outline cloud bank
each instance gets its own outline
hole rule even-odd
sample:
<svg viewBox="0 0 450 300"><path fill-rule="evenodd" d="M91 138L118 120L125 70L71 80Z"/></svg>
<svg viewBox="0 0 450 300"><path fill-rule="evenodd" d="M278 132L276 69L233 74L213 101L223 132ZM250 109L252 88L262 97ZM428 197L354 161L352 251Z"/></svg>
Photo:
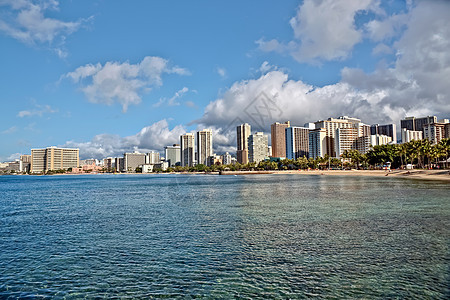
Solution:
<svg viewBox="0 0 450 300"><path fill-rule="evenodd" d="M206 106L202 117L190 123L199 129L210 128L214 129L214 147L216 152L235 151L235 126L244 122L251 123L253 131L257 130L270 131L270 123L289 120L294 126L327 118L347 115L360 118L366 123L392 123L399 124L399 120L407 116L437 115L439 117L448 117L450 113L450 86L447 81L450 76L450 11L450 3L445 1L423 1L418 3L403 15L384 19L388 24L369 23L366 34L370 34L382 45L386 41L395 37L399 29L403 28L394 42L378 47L382 52L391 51L396 54L395 59L391 64L380 64L374 72L367 73L357 68L343 68L341 72L341 80L337 83L320 87L313 86L303 81L289 78L288 72L271 66L265 61L259 70L263 73L259 77L235 82L221 95ZM186 130L180 125L170 130L164 120L147 127L135 136L123 138L115 136L100 135L79 148L94 155L97 147L99 154L113 153L115 149L122 149L118 153L131 150L135 147L144 147L161 151L164 146L178 141L178 136ZM326 51L320 52L322 57L328 59L342 57L349 51L335 44L335 55L328 55ZM361 37L361 32L354 34L353 40L355 44ZM374 4L367 1L363 3L368 10ZM350 10L356 12L362 6L354 6ZM147 131L151 132L148 139L143 137ZM349 30L359 30L352 27L343 26Z"/></svg>
<svg viewBox="0 0 450 300"><path fill-rule="evenodd" d="M83 142L69 141L61 146L68 147L80 148L80 155L82 159L93 158L100 158L121 156L126 152L139 151L144 153L151 150L162 151L165 146L174 144L179 142L180 135L186 132L185 128L181 125L178 125L171 129L170 130L167 120L163 119L149 126L143 128L136 134L131 136L123 137L111 134L102 134L96 135L90 142Z"/></svg>

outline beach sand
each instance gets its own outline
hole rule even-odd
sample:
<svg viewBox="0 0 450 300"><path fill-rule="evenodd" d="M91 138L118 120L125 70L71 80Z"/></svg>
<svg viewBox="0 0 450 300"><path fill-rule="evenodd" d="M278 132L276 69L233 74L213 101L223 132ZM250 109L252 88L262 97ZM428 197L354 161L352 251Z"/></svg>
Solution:
<svg viewBox="0 0 450 300"><path fill-rule="evenodd" d="M222 175L246 175L269 174L288 174L311 175L336 176L363 176L382 177L380 176L389 177L395 177L425 180L431 180L450 181L450 170L391 170L390 172L385 170L311 170L289 170L283 171L277 170L275 171L226 171L222 172Z"/></svg>

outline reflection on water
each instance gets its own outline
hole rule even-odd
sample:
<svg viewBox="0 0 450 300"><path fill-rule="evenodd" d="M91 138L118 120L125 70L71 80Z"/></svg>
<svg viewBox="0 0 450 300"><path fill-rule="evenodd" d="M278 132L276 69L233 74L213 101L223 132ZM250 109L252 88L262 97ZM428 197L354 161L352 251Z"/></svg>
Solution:
<svg viewBox="0 0 450 300"><path fill-rule="evenodd" d="M155 175L131 176L64 176L44 177L0 176L0 297L54 296L59 297L181 297L187 295L194 297L228 298L232 297L305 298L316 296L323 298L449 298L449 275L450 207L447 183L417 181L388 178L275 175L247 176Z"/></svg>

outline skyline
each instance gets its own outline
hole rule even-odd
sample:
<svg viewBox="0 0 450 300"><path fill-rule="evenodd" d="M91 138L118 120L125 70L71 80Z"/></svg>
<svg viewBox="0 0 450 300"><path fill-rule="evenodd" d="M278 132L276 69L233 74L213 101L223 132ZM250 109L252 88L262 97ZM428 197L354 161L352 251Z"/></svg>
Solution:
<svg viewBox="0 0 450 300"><path fill-rule="evenodd" d="M267 132L273 122L289 120L294 126L334 116L347 115L378 124L396 123L408 116L436 115L442 119L450 114L450 89L446 81L450 74L448 47L450 43L450 3L443 1L361 1L350 6L346 1L324 1L316 6L310 1L286 1L281 4L263 0L257 4L232 2L211 4L207 2L185 3L181 1L135 2L122 6L117 2L87 1L68 3L53 1L25 1L0 1L0 41L4 55L1 59L0 86L3 92L0 97L5 113L0 124L1 147L0 161L11 159L15 155L29 153L29 149L55 145L63 147L80 148L83 158L115 156L128 150L162 151L164 146L176 143L182 133L213 128L215 152L236 152L235 127L252 114L247 108L257 108L259 103L269 104L268 114L259 123Z"/></svg>

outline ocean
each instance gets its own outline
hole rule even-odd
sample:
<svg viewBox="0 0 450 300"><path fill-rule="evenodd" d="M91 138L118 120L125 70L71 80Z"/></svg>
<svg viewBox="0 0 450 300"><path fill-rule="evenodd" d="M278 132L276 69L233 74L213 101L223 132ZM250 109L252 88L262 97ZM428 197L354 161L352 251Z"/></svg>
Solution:
<svg viewBox="0 0 450 300"><path fill-rule="evenodd" d="M369 298L450 299L450 185L446 182L379 177L284 175L222 176L169 174L162 175L4 176L0 176L0 298L205 298L297 298Z"/></svg>

